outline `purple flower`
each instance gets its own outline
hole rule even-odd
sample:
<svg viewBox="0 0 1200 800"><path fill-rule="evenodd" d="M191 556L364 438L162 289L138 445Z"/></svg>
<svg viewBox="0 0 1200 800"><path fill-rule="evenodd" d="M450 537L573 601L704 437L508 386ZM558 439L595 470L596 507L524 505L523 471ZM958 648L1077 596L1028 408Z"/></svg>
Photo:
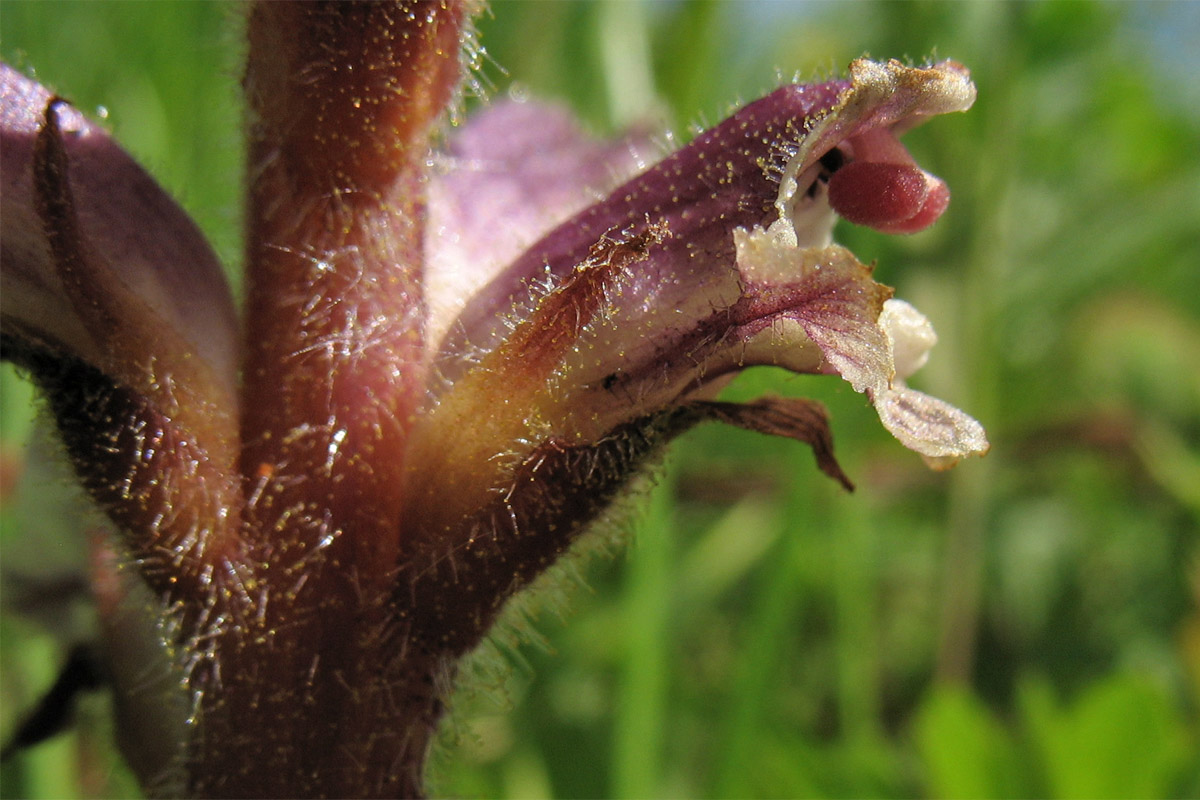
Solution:
<svg viewBox="0 0 1200 800"><path fill-rule="evenodd" d="M245 305L239 318L215 257L184 213L99 129L64 102L5 66L3 73L3 349L44 391L80 480L112 519L135 573L159 598L186 704L161 703L126 731L126 752L151 790L208 795L387 795L420 793L423 760L458 660L481 642L505 602L553 563L674 435L705 419L796 439L813 447L820 469L850 487L833 454L826 412L814 401L768 397L743 405L714 399L731 375L756 364L840 376L869 397L887 430L938 468L988 448L981 426L957 409L905 386L936 340L927 319L871 278L871 269L830 239L835 216L900 234L934 223L950 199L946 184L917 167L896 136L931 115L968 109L976 94L964 68L950 61L921 68L856 60L846 80L780 87L660 161L642 136L607 144L583 137L565 111L532 103L498 102L430 149L473 45L467 9L448 2L389 4L257 4L250 13L246 88L250 152ZM96 582L113 603L124 591L110 559L98 558ZM114 668L118 688L133 704L141 665ZM179 714L188 717L181 742L163 747L161 731Z"/></svg>

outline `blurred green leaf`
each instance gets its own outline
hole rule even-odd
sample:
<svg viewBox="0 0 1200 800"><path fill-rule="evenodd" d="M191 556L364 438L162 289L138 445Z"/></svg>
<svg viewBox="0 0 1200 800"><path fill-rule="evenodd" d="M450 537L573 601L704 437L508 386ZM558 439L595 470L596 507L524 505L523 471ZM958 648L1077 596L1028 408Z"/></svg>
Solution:
<svg viewBox="0 0 1200 800"><path fill-rule="evenodd" d="M1019 705L1046 778L1048 796L1059 798L1103 798L1164 797L1176 795L1182 784L1183 770L1196 755L1194 733L1186 729L1170 698L1158 687L1135 675L1114 675L1085 688L1071 703L1062 706L1045 680L1027 680L1019 692Z"/></svg>
<svg viewBox="0 0 1200 800"><path fill-rule="evenodd" d="M1028 784L1029 771L1021 762L1014 744L1007 731L981 701L964 688L948 685L936 687L930 692L915 718L914 733L917 750L925 776L925 795L935 797L972 798L999 798L1035 796L1038 791Z"/></svg>

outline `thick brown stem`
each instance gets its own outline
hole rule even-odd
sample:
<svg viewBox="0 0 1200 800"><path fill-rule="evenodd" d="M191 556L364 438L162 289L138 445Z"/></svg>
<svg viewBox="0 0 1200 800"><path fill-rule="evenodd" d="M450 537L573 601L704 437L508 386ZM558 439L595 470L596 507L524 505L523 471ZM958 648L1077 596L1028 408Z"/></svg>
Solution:
<svg viewBox="0 0 1200 800"><path fill-rule="evenodd" d="M211 666L192 679L202 694L200 733L192 749L191 788L195 794L231 796L402 796L419 794L421 768L452 666L435 653L398 650L387 644L391 594L404 523L399 492L406 435L425 388L422 297L424 190L429 139L461 78L460 54L468 15L461 2L259 3L249 13L249 60L245 80L250 112L247 296L242 467L247 495L245 538L254 554L243 573L222 576L217 608L196 640L215 642Z"/></svg>
<svg viewBox="0 0 1200 800"><path fill-rule="evenodd" d="M447 1L406 3L261 3L252 9L249 25L250 54L245 83L250 106L250 179L243 465L261 525L255 525L262 546L279 544L275 522L284 514L320 517L322 535L364 526L388 533L355 534L353 543L340 543L365 570L370 562L391 563L399 526L398 488L406 432L424 392L422 271L423 267L424 178L431 131L458 83L465 10Z"/></svg>

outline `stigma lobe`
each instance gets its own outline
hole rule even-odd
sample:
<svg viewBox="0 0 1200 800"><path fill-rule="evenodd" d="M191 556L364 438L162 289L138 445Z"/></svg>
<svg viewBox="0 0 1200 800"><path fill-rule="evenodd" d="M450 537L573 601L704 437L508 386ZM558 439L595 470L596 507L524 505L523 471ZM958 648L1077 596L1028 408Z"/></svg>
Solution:
<svg viewBox="0 0 1200 800"><path fill-rule="evenodd" d="M913 233L924 229L937 220L948 205L949 191L944 182L913 165L856 160L838 168L829 179L828 196L830 205L839 215L853 223L868 226L887 233Z"/></svg>

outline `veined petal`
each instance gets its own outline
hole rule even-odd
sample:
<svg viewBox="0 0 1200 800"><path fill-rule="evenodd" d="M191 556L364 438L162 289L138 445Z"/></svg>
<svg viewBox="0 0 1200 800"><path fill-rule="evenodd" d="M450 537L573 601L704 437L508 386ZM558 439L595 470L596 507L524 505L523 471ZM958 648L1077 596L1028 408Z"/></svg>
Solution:
<svg viewBox="0 0 1200 800"><path fill-rule="evenodd" d="M969 108L976 93L965 69L952 61L918 69L893 61L881 65L861 59L850 65L851 80L786 86L753 103L551 231L512 262L472 298L440 344L440 372L450 382L465 370L474 354L494 347L512 321L530 313L539 286L565 278L603 237L645 229L650 224L666 226L671 232L655 256L642 265L627 296L644 306L679 307L711 293L712 283L724 281L734 269L733 229L763 227L797 247L828 246L836 216L830 204L829 185L844 167L854 167L837 183L843 206L863 222L890 232L912 232L933 223L949 201L944 183L919 169L895 135L934 115ZM449 273L472 268L442 262L440 269Z"/></svg>
<svg viewBox="0 0 1200 800"><path fill-rule="evenodd" d="M885 427L908 448L920 453L930 467L939 470L950 468L963 458L972 455L985 455L990 448L982 424L948 403L899 384L870 395Z"/></svg>
<svg viewBox="0 0 1200 800"><path fill-rule="evenodd" d="M844 249L833 246L817 253L794 248L763 231L739 232L735 236L738 242L739 266L744 275L795 274L806 277L833 270L855 273L855 288L844 293L857 301L835 306L829 297L781 312L784 319L795 319L804 333L783 333L782 340L768 341L769 347L801 352L810 341L823 355L822 370L835 372L871 398L885 427L907 447L921 454L931 466L942 470L966 456L986 454L989 446L981 424L945 402L908 388L903 381L924 364L937 338L927 318L908 303L890 298L891 291L869 279L869 271Z"/></svg>
<svg viewBox="0 0 1200 800"><path fill-rule="evenodd" d="M937 337L927 318L909 304L892 298L886 302L878 324L886 335L888 351L894 364L894 376L888 384L881 383L868 391L885 427L907 447L921 454L929 466L939 470L951 467L963 457L986 454L990 447L983 426L967 414L943 401L907 387L903 381L924 364Z"/></svg>

